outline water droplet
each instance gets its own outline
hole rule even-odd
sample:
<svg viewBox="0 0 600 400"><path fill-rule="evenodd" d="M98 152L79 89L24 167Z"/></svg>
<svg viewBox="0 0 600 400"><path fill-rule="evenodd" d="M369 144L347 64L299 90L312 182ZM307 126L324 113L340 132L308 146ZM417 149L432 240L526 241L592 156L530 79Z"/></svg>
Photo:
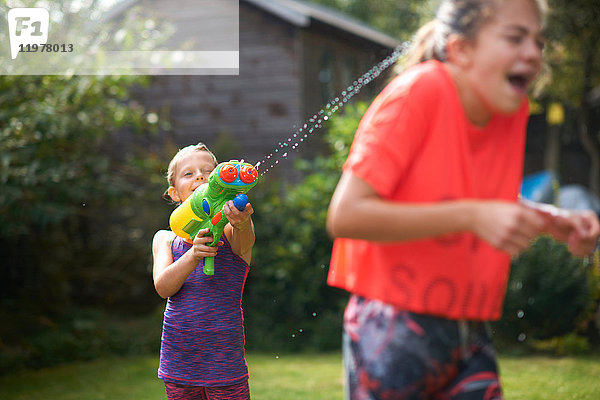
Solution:
<svg viewBox="0 0 600 400"><path fill-rule="evenodd" d="M535 298L533 297L529 297L527 301L529 305L533 305L535 302Z"/></svg>
<svg viewBox="0 0 600 400"><path fill-rule="evenodd" d="M518 336L518 340L519 342L523 342L525 341L527 337L525 333L520 333Z"/></svg>
<svg viewBox="0 0 600 400"><path fill-rule="evenodd" d="M523 282L521 281L517 281L516 284L516 289L519 290L523 288Z"/></svg>
<svg viewBox="0 0 600 400"><path fill-rule="evenodd" d="M518 318L520 319L524 317L524 311L522 310L518 310L517 315Z"/></svg>

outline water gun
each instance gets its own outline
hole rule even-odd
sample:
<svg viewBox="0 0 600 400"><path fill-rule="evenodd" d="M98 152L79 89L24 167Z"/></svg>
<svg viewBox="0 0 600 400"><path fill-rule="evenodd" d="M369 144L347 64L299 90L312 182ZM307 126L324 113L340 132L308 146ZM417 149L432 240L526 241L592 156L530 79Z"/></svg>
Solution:
<svg viewBox="0 0 600 400"><path fill-rule="evenodd" d="M212 236L214 240L207 246L216 246L220 240L225 226L228 222L227 217L223 214L222 209L226 202L233 199L234 205L242 212L248 202L248 198L245 193L257 184L257 170L253 165L236 160L232 160L220 164L211 172L207 183L200 186L180 205L171 214L169 222L172 231L181 238L193 240L201 229L209 228L209 232L204 236ZM214 257L205 257L203 270L206 275L214 275Z"/></svg>

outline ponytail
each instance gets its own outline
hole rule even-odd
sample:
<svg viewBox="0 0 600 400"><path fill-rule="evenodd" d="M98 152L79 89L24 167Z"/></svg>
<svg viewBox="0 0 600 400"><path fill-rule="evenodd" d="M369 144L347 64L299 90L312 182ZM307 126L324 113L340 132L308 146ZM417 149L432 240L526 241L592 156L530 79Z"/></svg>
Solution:
<svg viewBox="0 0 600 400"><path fill-rule="evenodd" d="M445 54L440 54L439 50L440 46L436 43L438 39L439 23L438 19L434 19L424 25L417 31L412 40L411 46L407 52L403 67L408 68L419 63L434 59L441 61L445 61Z"/></svg>

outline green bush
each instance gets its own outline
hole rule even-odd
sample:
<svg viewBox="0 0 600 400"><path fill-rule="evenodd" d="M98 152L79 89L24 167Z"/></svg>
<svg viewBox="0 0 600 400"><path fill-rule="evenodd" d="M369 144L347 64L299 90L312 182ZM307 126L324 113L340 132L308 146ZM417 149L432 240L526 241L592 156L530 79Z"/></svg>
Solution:
<svg viewBox="0 0 600 400"><path fill-rule="evenodd" d="M581 328L582 318L587 319L586 312L595 299L590 289L587 269L583 261L572 256L565 245L557 242L550 237L545 236L537 239L529 250L513 261L502 320L496 324L500 337L514 344L543 340L564 336L575 332Z"/></svg>

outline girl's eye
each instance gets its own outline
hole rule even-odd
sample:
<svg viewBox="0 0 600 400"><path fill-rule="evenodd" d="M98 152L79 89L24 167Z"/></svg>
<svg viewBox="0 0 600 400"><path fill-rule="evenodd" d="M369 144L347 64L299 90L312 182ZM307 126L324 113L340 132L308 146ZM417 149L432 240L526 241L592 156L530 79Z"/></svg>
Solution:
<svg viewBox="0 0 600 400"><path fill-rule="evenodd" d="M511 35L506 37L508 38L507 39L510 43L517 44L521 43L522 39L522 37L521 36Z"/></svg>

